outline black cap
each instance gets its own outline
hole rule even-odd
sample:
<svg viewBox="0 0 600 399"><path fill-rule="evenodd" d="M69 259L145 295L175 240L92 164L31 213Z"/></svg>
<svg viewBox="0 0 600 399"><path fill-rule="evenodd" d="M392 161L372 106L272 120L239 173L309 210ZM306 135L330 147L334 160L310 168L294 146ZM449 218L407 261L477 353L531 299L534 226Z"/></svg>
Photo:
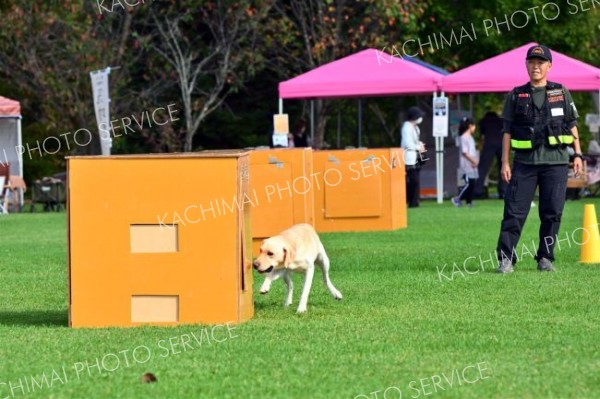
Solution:
<svg viewBox="0 0 600 399"><path fill-rule="evenodd" d="M545 60L552 62L552 56L550 51L548 47L541 45L535 45L528 49L526 59L537 58Z"/></svg>
<svg viewBox="0 0 600 399"><path fill-rule="evenodd" d="M407 114L407 118L409 121L413 121L418 119L419 118L424 116L424 112L418 107L417 106L413 106L408 109Z"/></svg>

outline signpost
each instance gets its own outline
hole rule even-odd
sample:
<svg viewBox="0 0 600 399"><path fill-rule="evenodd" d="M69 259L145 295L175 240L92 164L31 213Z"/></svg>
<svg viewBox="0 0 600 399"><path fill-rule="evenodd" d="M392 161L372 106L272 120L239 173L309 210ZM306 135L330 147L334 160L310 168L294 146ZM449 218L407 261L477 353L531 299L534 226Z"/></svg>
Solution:
<svg viewBox="0 0 600 399"><path fill-rule="evenodd" d="M444 156L444 138L448 136L448 98L444 96L443 91L439 97L434 91L433 98L433 136L435 137L436 153L436 189L437 203L441 203L443 202Z"/></svg>

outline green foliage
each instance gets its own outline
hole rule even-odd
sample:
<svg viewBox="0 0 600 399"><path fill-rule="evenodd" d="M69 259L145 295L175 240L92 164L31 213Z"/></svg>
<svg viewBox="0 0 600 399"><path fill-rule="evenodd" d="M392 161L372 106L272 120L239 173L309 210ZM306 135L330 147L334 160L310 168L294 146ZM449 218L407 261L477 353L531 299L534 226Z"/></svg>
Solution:
<svg viewBox="0 0 600 399"><path fill-rule="evenodd" d="M161 45L153 18L178 17L181 23L181 46L189 48L194 64L206 60L216 37L208 21L214 22L220 10L224 16L243 11L242 23L248 34L240 38L229 60L238 66L223 76L225 101L201 122L192 144L193 149L229 148L268 143L273 113L277 112L277 83L323 64L366 48L399 48L408 40L425 42L436 35L459 35L462 27L476 30L477 40L463 39L461 43L434 49L425 46L421 59L452 72L530 41L541 41L553 49L595 65L600 58L600 7L592 7L597 2L556 2L561 11L555 20L552 6L545 2L532 3L525 0L472 1L316 0L264 0L258 1L158 0L125 8L116 5L112 12L99 12L97 2L51 1L33 0L24 2L0 1L0 15L4 23L0 35L0 94L21 100L24 117L24 142L85 128L96 131L89 75L90 71L110 66L117 67L110 74L111 118L120 118L176 102L183 119L166 127L145 127L137 133L116 139L112 150L116 153L180 151L189 129L176 70L155 49ZM428 108L428 98L374 98L365 100L363 119L364 146L387 146L397 144L394 130L408 105L417 102ZM357 145L356 100L327 100L317 110L317 144L337 145L337 114L341 110L341 146ZM216 63L197 77L197 89L192 96L192 110L199 113L206 105L206 94L217 85ZM45 156L27 160L28 180L64 167L64 160L48 160ZM503 94L477 94L475 102L475 117L479 119L487 109L502 106ZM308 120L308 102L295 100L284 103L292 127L301 119ZM586 94L574 93L580 113L597 112ZM79 153L96 154L100 148L96 139L88 147L74 149ZM587 127L580 123L584 140L590 137ZM74 152L61 150L57 158ZM463 109L469 100L462 96Z"/></svg>
<svg viewBox="0 0 600 399"><path fill-rule="evenodd" d="M27 132L23 139L24 152L23 157L23 172L29 187L36 180L59 172L66 171L66 165L63 157L66 151L59 151L60 155L50 154L43 151L43 142L48 136L47 127L40 123L33 123L26 126L23 130ZM54 152L58 148L49 146L51 141L54 146L55 141L49 140L47 148L50 152ZM58 131L54 136L59 136ZM38 146L41 150L35 150ZM65 148L63 141L63 150Z"/></svg>
<svg viewBox="0 0 600 399"><path fill-rule="evenodd" d="M456 0L442 2L431 2L423 17L423 24L419 35L425 43L427 36L442 35L448 38L453 30L460 37L461 26L470 31L472 24L477 34L477 40L469 40L466 36L458 46L455 41L450 47L434 46L433 50L427 46L423 46L429 50L423 55L426 61L446 68L452 72L531 41L543 43L558 51L592 64L597 63L600 58L600 8L592 8L589 3L582 8L578 1L564 2L538 2L534 4L525 0L501 0L492 2L474 1L464 2ZM558 5L558 10L552 4ZM575 9L572 4L578 5Z"/></svg>

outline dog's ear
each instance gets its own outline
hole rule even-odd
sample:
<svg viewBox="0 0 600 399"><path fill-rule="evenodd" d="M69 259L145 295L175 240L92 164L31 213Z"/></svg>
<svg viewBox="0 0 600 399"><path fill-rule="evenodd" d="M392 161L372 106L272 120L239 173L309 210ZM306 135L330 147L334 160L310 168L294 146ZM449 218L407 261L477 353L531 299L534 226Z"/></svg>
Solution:
<svg viewBox="0 0 600 399"><path fill-rule="evenodd" d="M289 244L285 246L284 247L283 249L284 253L284 267L287 268L291 265L294 260L296 255L294 246Z"/></svg>

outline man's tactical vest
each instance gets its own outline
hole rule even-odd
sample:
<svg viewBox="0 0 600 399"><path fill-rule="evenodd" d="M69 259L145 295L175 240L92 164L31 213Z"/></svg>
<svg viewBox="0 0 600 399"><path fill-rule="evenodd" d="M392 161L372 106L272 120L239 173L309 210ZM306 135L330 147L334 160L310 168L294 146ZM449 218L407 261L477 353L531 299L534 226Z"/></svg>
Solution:
<svg viewBox="0 0 600 399"><path fill-rule="evenodd" d="M515 100L514 119L511 125L511 148L518 150L532 150L537 147L544 144L550 147L564 146L573 144L574 139L564 120L565 104L564 91L561 84L551 82L547 82L546 89L546 96L542 109L537 109L533 102L532 91L529 83L514 89Z"/></svg>

